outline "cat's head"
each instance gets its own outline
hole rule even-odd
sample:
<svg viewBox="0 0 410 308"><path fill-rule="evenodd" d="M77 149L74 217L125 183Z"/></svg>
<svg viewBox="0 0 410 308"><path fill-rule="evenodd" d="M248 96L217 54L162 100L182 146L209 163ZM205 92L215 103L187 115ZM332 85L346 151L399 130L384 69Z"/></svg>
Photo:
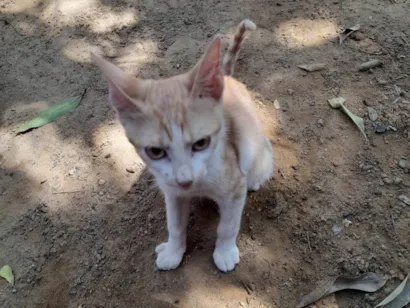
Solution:
<svg viewBox="0 0 410 308"><path fill-rule="evenodd" d="M93 62L98 65L107 79L109 87L109 100L116 111L129 139L140 156L150 168L162 185L167 185L185 189L194 186L196 182L206 174L212 158L216 155L221 155L219 149L223 142L225 130L222 99L224 80L220 67L220 39L216 38L201 59L193 69L184 74L161 80L141 80L127 74L114 65L93 54Z"/></svg>

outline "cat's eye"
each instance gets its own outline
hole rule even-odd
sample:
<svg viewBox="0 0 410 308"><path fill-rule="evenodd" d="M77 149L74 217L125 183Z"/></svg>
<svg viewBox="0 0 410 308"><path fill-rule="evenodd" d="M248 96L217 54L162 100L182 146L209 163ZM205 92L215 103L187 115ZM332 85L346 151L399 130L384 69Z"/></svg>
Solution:
<svg viewBox="0 0 410 308"><path fill-rule="evenodd" d="M211 138L209 137L205 137L195 142L192 146L192 150L197 152L205 150L209 146Z"/></svg>
<svg viewBox="0 0 410 308"><path fill-rule="evenodd" d="M147 147L149 148L145 148L145 151L149 158L150 158L153 160L157 160L161 159L166 156L166 151L160 148L152 147Z"/></svg>

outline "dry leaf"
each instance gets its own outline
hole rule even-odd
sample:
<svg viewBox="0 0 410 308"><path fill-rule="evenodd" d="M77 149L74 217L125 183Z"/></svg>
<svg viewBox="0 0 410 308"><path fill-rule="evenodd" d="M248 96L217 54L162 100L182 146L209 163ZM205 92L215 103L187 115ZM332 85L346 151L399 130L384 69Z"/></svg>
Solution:
<svg viewBox="0 0 410 308"><path fill-rule="evenodd" d="M298 67L304 70L309 72L313 72L322 70L326 68L326 64L322 63L311 63L313 64L299 65Z"/></svg>
<svg viewBox="0 0 410 308"><path fill-rule="evenodd" d="M339 43L342 44L345 39L353 33L359 30L360 28L360 24L358 24L352 27L349 27L345 28L340 32L339 37Z"/></svg>
<svg viewBox="0 0 410 308"><path fill-rule="evenodd" d="M299 303L296 308L302 308L330 294L346 289L350 289L359 290L367 292L374 292L381 288L385 284L386 280L379 277L373 273L366 273L360 276L352 278L345 277L331 278L325 280L320 283L316 289L309 294L303 297Z"/></svg>

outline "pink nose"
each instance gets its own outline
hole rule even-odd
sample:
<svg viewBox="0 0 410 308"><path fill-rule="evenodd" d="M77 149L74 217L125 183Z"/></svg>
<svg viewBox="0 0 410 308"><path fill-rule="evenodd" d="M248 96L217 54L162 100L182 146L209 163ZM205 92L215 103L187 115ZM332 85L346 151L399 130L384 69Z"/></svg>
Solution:
<svg viewBox="0 0 410 308"><path fill-rule="evenodd" d="M186 189L190 187L192 185L193 181L187 181L183 182L178 182L178 185L182 188Z"/></svg>

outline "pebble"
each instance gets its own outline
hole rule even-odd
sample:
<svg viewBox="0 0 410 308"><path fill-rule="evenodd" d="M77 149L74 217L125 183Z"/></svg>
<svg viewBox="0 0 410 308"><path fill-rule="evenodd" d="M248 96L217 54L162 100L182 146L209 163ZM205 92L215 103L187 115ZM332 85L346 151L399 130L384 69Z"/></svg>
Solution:
<svg viewBox="0 0 410 308"><path fill-rule="evenodd" d="M280 109L280 104L278 100L274 100L274 104L273 102L274 107L276 110Z"/></svg>
<svg viewBox="0 0 410 308"><path fill-rule="evenodd" d="M294 91L293 89L288 89L287 91L289 95L293 95Z"/></svg>
<svg viewBox="0 0 410 308"><path fill-rule="evenodd" d="M98 195L99 194L101 196L105 195L104 194L104 191L99 191Z"/></svg>
<svg viewBox="0 0 410 308"><path fill-rule="evenodd" d="M402 179L399 177L395 177L394 179L394 183L397 184L398 184L402 183Z"/></svg>
<svg viewBox="0 0 410 308"><path fill-rule="evenodd" d="M384 178L383 181L385 184L392 184L393 182L393 180L389 178Z"/></svg>
<svg viewBox="0 0 410 308"><path fill-rule="evenodd" d="M18 291L16 289L12 289L12 292L15 293Z"/></svg>
<svg viewBox="0 0 410 308"><path fill-rule="evenodd" d="M74 168L73 170L72 168L68 173L70 176L74 174L75 172Z"/></svg>
<svg viewBox="0 0 410 308"><path fill-rule="evenodd" d="M130 168L126 168L126 171L130 173L135 173L135 170L133 168L129 167Z"/></svg>
<svg viewBox="0 0 410 308"><path fill-rule="evenodd" d="M102 186L103 185L107 182L103 179L100 179L98 182L98 184Z"/></svg>
<svg viewBox="0 0 410 308"><path fill-rule="evenodd" d="M398 166L403 169L406 168L407 159L401 158L398 162Z"/></svg>
<svg viewBox="0 0 410 308"><path fill-rule="evenodd" d="M373 166L371 165L363 165L361 169L364 171L367 171L373 169Z"/></svg>
<svg viewBox="0 0 410 308"><path fill-rule="evenodd" d="M387 131L387 127L385 125L381 124L377 124L375 127L375 131L377 134L381 134L386 132Z"/></svg>
<svg viewBox="0 0 410 308"><path fill-rule="evenodd" d="M324 125L324 120L322 119L318 119L317 123L318 125L323 127Z"/></svg>
<svg viewBox="0 0 410 308"><path fill-rule="evenodd" d="M367 107L369 118L370 120L374 122L375 121L378 119L378 115L377 111L373 108L371 107Z"/></svg>

